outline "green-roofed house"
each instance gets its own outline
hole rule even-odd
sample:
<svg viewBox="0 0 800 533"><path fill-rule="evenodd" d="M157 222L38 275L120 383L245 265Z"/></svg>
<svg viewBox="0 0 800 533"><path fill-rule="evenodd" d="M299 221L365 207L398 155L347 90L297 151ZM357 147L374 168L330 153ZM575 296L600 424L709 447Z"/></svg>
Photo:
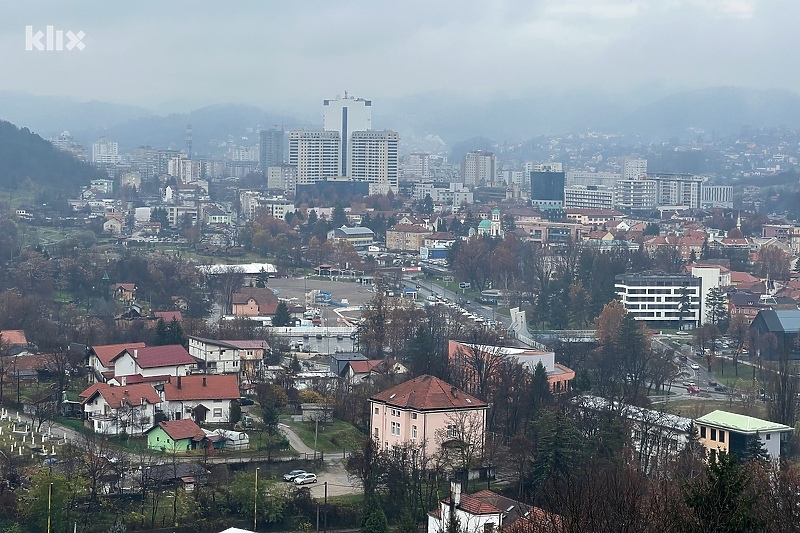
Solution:
<svg viewBox="0 0 800 533"><path fill-rule="evenodd" d="M720 451L741 457L746 454L750 440L758 436L772 459L778 461L781 455L781 443L788 442L793 428L788 426L748 416L727 412L719 409L695 420L699 435L699 441L708 451L708 456L712 458Z"/></svg>

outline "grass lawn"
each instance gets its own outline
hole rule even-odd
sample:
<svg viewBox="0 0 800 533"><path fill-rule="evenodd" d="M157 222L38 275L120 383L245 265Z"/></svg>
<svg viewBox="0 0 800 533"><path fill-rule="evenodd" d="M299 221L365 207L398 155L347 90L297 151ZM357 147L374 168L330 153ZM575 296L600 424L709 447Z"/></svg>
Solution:
<svg viewBox="0 0 800 533"><path fill-rule="evenodd" d="M317 438L317 450L324 452L340 452L343 450L352 450L360 447L364 437L355 427L348 423L338 420L334 420L330 423L320 423ZM315 424L306 422L298 422L285 419L281 421L293 429L308 447L314 448Z"/></svg>
<svg viewBox="0 0 800 533"><path fill-rule="evenodd" d="M760 401L756 401L750 404L749 408L744 405L741 399L734 397L732 401L728 399L720 400L705 399L677 400L658 404L657 408L662 407L667 411L682 416L690 418L697 418L705 415L715 410L721 410L755 417L765 419L767 418L767 404Z"/></svg>

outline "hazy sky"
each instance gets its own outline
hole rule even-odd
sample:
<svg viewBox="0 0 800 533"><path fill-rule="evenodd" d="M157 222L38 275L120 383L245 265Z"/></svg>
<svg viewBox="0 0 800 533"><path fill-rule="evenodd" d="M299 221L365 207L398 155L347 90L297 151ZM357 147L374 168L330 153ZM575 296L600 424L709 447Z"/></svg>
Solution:
<svg viewBox="0 0 800 533"><path fill-rule="evenodd" d="M271 110L319 107L320 100L345 91L376 100L434 92L453 93L473 98L519 97L536 88L595 88L616 92L650 86L677 90L718 85L785 88L800 92L800 72L793 66L800 38L795 28L800 12L799 0L546 0L494 1L487 0L219 1L61 1L4 2L0 8L0 89L140 105L156 109L186 110L203 104L235 102L254 104ZM25 50L25 25L44 31L47 24L59 29L86 32L84 51L39 52Z"/></svg>

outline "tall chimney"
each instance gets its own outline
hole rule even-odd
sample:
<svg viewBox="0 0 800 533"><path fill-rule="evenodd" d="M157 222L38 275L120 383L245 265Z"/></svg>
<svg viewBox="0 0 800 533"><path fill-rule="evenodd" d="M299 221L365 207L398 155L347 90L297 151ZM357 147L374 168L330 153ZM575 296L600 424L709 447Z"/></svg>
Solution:
<svg viewBox="0 0 800 533"><path fill-rule="evenodd" d="M182 387L181 378L180 374L178 377L177 375L177 389L181 389Z"/></svg>
<svg viewBox="0 0 800 533"><path fill-rule="evenodd" d="M461 487L461 482L455 479L450 481L451 497L451 501L453 505L457 507L460 505Z"/></svg>
<svg viewBox="0 0 800 533"><path fill-rule="evenodd" d="M206 378L207 377L203 376L202 381L202 386L205 387L206 387Z"/></svg>
<svg viewBox="0 0 800 533"><path fill-rule="evenodd" d="M133 355L134 359L137 359L138 357L138 349L134 349L133 351L134 351Z"/></svg>

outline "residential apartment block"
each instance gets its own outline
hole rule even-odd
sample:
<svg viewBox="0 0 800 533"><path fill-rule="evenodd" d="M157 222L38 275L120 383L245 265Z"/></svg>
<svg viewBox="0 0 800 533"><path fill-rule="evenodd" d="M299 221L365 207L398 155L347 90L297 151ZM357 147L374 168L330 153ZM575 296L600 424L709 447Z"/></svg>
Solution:
<svg viewBox="0 0 800 533"><path fill-rule="evenodd" d="M623 304L625 308L636 320L643 321L652 326L675 327L698 326L700 323L702 279L688 274L667 274L659 272L643 272L617 275L615 279L615 289L618 298ZM682 309L682 300L689 304Z"/></svg>

